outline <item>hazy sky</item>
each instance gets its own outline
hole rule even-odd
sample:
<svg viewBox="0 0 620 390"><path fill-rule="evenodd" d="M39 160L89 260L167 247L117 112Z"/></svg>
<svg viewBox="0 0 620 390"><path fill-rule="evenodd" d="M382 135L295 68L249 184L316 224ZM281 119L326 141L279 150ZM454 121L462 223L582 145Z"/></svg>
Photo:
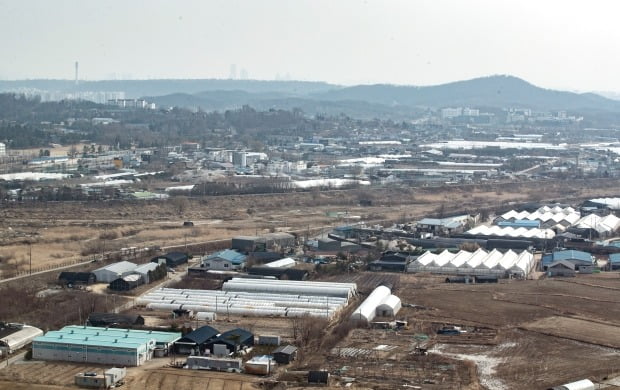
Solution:
<svg viewBox="0 0 620 390"><path fill-rule="evenodd" d="M133 78L228 78L234 63L239 76L244 68L250 79L275 79L277 74L300 80L319 80L342 84L381 83L428 85L495 74L513 74L543 87L582 90L620 91L620 1L516 0L428 0L379 1L331 0L312 1L298 0L186 0L165 1L153 0L0 0L0 79L43 78L74 78L74 61L79 61L80 79Z"/></svg>

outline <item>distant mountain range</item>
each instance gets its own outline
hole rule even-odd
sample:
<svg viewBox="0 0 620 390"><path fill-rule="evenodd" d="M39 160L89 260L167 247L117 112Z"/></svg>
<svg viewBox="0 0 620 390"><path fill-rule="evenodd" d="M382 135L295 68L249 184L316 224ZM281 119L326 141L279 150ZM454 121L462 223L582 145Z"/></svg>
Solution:
<svg viewBox="0 0 620 390"><path fill-rule="evenodd" d="M0 90L16 90L20 88L31 88L60 91L124 91L128 97L143 97L159 106L176 106L194 109L221 110L237 108L247 104L258 109L280 108L285 109L296 107L308 113L345 114L357 117L406 117L423 109L462 106L495 109L514 107L546 111L563 110L582 112L602 111L620 113L620 102L592 93L578 93L544 89L512 76L492 76L455 82L434 86L400 86L380 84L346 87L320 82L236 80L142 80L81 82L77 85L71 81L51 80L0 81Z"/></svg>

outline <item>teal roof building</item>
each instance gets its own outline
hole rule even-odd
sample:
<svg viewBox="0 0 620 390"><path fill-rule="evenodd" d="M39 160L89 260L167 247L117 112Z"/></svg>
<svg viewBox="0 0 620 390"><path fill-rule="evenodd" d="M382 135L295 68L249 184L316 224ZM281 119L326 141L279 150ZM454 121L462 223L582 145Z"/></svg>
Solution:
<svg viewBox="0 0 620 390"><path fill-rule="evenodd" d="M65 326L59 331L49 331L44 335L33 339L33 358L41 360L52 360L114 365L137 366L152 358L155 349L169 350L173 343L181 337L181 332L170 332L82 326Z"/></svg>

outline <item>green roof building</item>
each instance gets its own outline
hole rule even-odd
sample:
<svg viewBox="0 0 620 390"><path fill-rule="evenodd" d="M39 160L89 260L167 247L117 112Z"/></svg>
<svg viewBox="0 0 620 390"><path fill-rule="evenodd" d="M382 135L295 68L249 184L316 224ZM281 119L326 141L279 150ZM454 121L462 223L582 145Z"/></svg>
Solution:
<svg viewBox="0 0 620 390"><path fill-rule="evenodd" d="M181 337L181 333L175 332L168 332L82 326L67 326L58 331L49 331L44 335L33 339L33 358L43 360L53 360L131 366L138 366L152 358L154 349L163 349L167 351L175 341Z"/></svg>

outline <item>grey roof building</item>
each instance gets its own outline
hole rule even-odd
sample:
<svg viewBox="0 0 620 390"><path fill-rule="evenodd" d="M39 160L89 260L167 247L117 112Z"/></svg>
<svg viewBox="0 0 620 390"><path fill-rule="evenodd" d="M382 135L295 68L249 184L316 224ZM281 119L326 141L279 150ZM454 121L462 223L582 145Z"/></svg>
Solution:
<svg viewBox="0 0 620 390"><path fill-rule="evenodd" d="M116 279L121 278L130 274L137 268L137 264L126 261L120 261L122 262L113 263L95 270L92 272L96 277L97 282L110 283Z"/></svg>

